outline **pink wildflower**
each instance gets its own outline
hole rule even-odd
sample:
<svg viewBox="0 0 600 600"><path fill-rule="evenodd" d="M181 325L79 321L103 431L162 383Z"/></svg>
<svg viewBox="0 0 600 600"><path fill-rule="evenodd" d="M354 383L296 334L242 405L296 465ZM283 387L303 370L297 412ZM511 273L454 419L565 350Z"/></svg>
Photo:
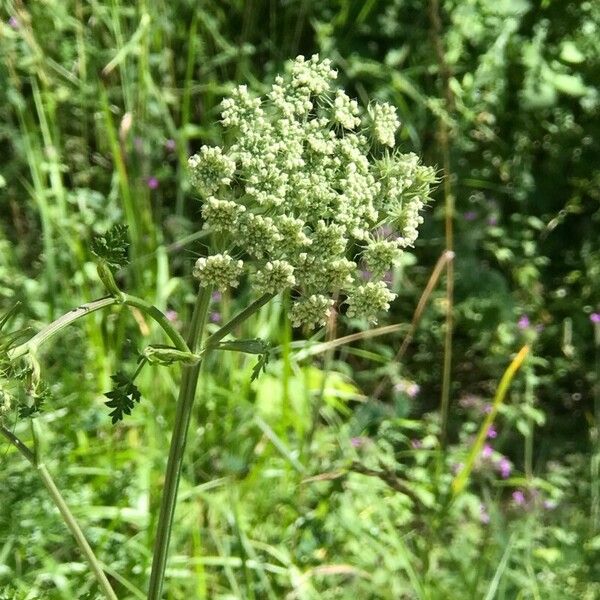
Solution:
<svg viewBox="0 0 600 600"><path fill-rule="evenodd" d="M506 457L502 457L498 462L497 468L500 474L503 479L507 479L511 474L512 468L510 461Z"/></svg>
<svg viewBox="0 0 600 600"><path fill-rule="evenodd" d="M526 315L522 315L519 320L517 324L519 328L523 330L524 329L528 328L530 325L530 321L528 316Z"/></svg>
<svg viewBox="0 0 600 600"><path fill-rule="evenodd" d="M524 505L526 500L524 494L522 490L515 490L512 494L512 496L513 500L516 505Z"/></svg>

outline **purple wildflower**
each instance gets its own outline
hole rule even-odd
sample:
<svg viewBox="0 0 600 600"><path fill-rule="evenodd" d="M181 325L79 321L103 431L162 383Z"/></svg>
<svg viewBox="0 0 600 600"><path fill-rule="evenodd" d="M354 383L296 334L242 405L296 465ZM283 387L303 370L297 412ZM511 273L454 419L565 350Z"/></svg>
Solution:
<svg viewBox="0 0 600 600"><path fill-rule="evenodd" d="M178 318L178 313L174 310L170 309L166 311L165 315L170 322L176 322Z"/></svg>
<svg viewBox="0 0 600 600"><path fill-rule="evenodd" d="M158 188L159 186L159 180L155 177L153 176L148 178L147 183L149 189L154 190Z"/></svg>
<svg viewBox="0 0 600 600"><path fill-rule="evenodd" d="M528 328L530 325L530 321L528 316L526 315L522 315L518 321L517 325L521 330Z"/></svg>
<svg viewBox="0 0 600 600"><path fill-rule="evenodd" d="M14 29L18 29L20 25L19 21L15 16L11 16L8 22L9 25Z"/></svg>
<svg viewBox="0 0 600 600"><path fill-rule="evenodd" d="M464 220L468 221L472 221L476 219L477 218L477 214L476 212L471 210L464 213L463 216Z"/></svg>
<svg viewBox="0 0 600 600"><path fill-rule="evenodd" d="M502 457L498 462L497 467L500 474L503 479L507 479L511 474L512 468L510 461L506 457Z"/></svg>
<svg viewBox="0 0 600 600"><path fill-rule="evenodd" d="M220 313L215 311L211 313L210 318L211 322L215 323L219 323L221 320L221 315Z"/></svg>
<svg viewBox="0 0 600 600"><path fill-rule="evenodd" d="M596 312L592 313L591 312L590 318L591 323L600 324L600 313Z"/></svg>
<svg viewBox="0 0 600 600"><path fill-rule="evenodd" d="M211 300L214 302L219 302L222 298L222 293L219 291L214 291L213 293L212 291Z"/></svg>
<svg viewBox="0 0 600 600"><path fill-rule="evenodd" d="M176 148L176 143L174 139L167 139L165 142L165 149L169 152L173 152Z"/></svg>
<svg viewBox="0 0 600 600"><path fill-rule="evenodd" d="M493 449L491 445L487 444L485 444L483 448L481 453L483 458L487 459L491 457L493 453Z"/></svg>
<svg viewBox="0 0 600 600"><path fill-rule="evenodd" d="M496 428L494 424L491 424L487 432L487 438L490 439L495 439L497 436L497 432Z"/></svg>
<svg viewBox="0 0 600 600"><path fill-rule="evenodd" d="M512 494L512 498L515 504L521 506L525 504L525 496L522 490L515 490Z"/></svg>
<svg viewBox="0 0 600 600"><path fill-rule="evenodd" d="M488 414L492 412L493 407L491 403L487 402L485 403L484 403L482 411L484 414Z"/></svg>
<svg viewBox="0 0 600 600"><path fill-rule="evenodd" d="M421 440L415 438L410 441L410 444L411 448L416 449L418 449L422 447L422 443Z"/></svg>

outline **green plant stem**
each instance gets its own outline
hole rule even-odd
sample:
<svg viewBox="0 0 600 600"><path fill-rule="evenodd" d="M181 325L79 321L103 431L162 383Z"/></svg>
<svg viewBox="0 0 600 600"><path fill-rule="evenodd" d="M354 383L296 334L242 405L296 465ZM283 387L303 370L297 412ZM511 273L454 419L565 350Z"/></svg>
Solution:
<svg viewBox="0 0 600 600"><path fill-rule="evenodd" d="M190 348L183 337L173 326L163 312L153 305L140 298L127 294L122 293L123 302L128 305L137 308L155 320L160 326L171 340L177 349L183 352L191 352Z"/></svg>
<svg viewBox="0 0 600 600"><path fill-rule="evenodd" d="M595 378L593 384L595 427L590 429L591 439L594 449L591 458L590 465L591 479L592 483L591 490L591 514L592 530L595 535L600 528L600 435L599 431L600 425L600 324L595 322L594 327L595 357Z"/></svg>
<svg viewBox="0 0 600 600"><path fill-rule="evenodd" d="M48 325L26 342L12 349L9 353L9 359L14 360L36 349L73 322L93 312L115 304L125 304L137 308L157 322L179 351L190 352L187 343L181 335L173 326L162 312L156 307L138 297L122 293L120 298L111 296L92 301L76 308L63 315Z"/></svg>
<svg viewBox="0 0 600 600"><path fill-rule="evenodd" d="M186 441L197 384L202 362L195 365L184 367L177 405L168 458L154 549L148 596L148 600L157 600L161 598L169 546ZM198 294L191 321L187 342L190 352L194 352L198 346L200 335L206 322L211 296L211 289L202 287Z"/></svg>
<svg viewBox="0 0 600 600"><path fill-rule="evenodd" d="M213 349L223 338L234 330L238 325L242 323L248 318L271 300L277 294L265 294L250 304L244 309L208 338L205 345L205 349L208 350Z"/></svg>
<svg viewBox="0 0 600 600"><path fill-rule="evenodd" d="M73 535L94 574L101 589L109 600L118 600L114 591L104 572L100 563L94 554L81 528L65 501L44 463L38 461L36 455L11 431L4 426L0 424L0 432L34 467L60 513L65 523Z"/></svg>
<svg viewBox="0 0 600 600"><path fill-rule="evenodd" d="M175 508L188 430L200 371L203 361L194 365L184 368L177 406L167 465L156 535L148 595L148 600L161 600ZM211 293L211 289L201 288L197 298L190 326L187 342L190 352L195 352L201 339L202 331L206 322ZM272 294L266 294L252 303L206 340L204 358L222 339L275 296Z"/></svg>
<svg viewBox="0 0 600 600"><path fill-rule="evenodd" d="M445 451L447 440L447 425L449 412L452 362L454 318L453 310L454 306L454 262L450 261L447 265L446 274L446 310L442 388L440 408L441 420L440 446ZM451 182L451 155L450 133L447 121L448 117L442 115L439 119L439 129L438 136L440 144L444 171L443 183L445 238L445 252L454 255L454 222L455 202ZM451 84L452 73L445 56L442 21L439 0L429 0L428 9L431 26L431 31L445 103L445 108L449 116L453 112L455 105Z"/></svg>
<svg viewBox="0 0 600 600"><path fill-rule="evenodd" d="M12 349L9 353L9 359L14 360L24 355L33 350L34 351L49 339L76 320L93 312L114 304L119 301L113 296L99 299L79 306L66 313L45 327L30 339L22 344Z"/></svg>

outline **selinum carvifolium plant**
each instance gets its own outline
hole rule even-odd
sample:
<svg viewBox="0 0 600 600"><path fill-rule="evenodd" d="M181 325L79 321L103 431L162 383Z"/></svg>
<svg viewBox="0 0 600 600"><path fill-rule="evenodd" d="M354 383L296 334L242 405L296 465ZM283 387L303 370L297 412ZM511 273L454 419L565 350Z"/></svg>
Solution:
<svg viewBox="0 0 600 600"><path fill-rule="evenodd" d="M242 84L222 103L221 118L225 143L220 147L203 146L189 159L190 177L200 198L204 226L210 233L210 252L196 261L191 274L200 285L185 339L162 312L147 301L119 289L114 274L127 263L127 229L118 225L91 244L99 275L108 295L73 309L23 342L23 331L4 335L0 344L2 373L0 398L14 398L10 376L38 380L37 349L71 323L95 311L119 304L134 307L161 326L170 343L150 346L141 352L134 375L116 372L107 403L114 424L124 418L142 398L134 380L146 364L169 365L180 362L182 373L155 541L148 599L161 599L170 538L185 444L202 362L210 351L240 351L260 355L252 377L258 376L268 360L268 344L258 339L234 339L237 327L280 292L291 290L291 324L311 328L325 324L338 303L338 311L373 323L395 297L384 280L387 272L399 259L404 249L413 245L436 172L430 167L422 166L414 153L402 153L396 146L396 133L400 126L394 107L386 103L373 103L364 109L335 85L337 74L329 61L299 56L276 78L264 97L255 96ZM106 597L117 598L99 563L39 457L34 434L32 450L7 427L8 400L3 400L0 431L36 468L90 564ZM212 291L232 289L245 282L256 298L212 335L204 337ZM21 416L32 418L41 404L29 385L30 400L19 400ZM21 393L27 399L27 385Z"/></svg>
<svg viewBox="0 0 600 600"><path fill-rule="evenodd" d="M203 282L223 289L236 285L245 272L254 290L269 294L291 287L296 292L291 314L293 325L325 325L336 296L343 295L348 315L375 321L379 311L387 310L394 295L381 278L398 260L404 248L413 245L435 175L433 168L420 165L416 154L403 154L395 148L395 134L400 125L393 105L373 103L364 111L335 84L336 74L329 61L314 56L307 61L301 56L289 64L286 74L277 78L264 98L252 96L246 86L239 86L222 104L221 116L227 142L223 147L204 146L189 161L192 180L201 197L204 227L220 235L219 252L198 260L193 273Z"/></svg>

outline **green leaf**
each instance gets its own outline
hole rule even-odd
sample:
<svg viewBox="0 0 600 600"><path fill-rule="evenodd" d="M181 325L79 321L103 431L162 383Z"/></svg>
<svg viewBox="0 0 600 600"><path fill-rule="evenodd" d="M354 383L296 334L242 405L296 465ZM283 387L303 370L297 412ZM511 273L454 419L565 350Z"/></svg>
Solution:
<svg viewBox="0 0 600 600"><path fill-rule="evenodd" d="M144 358L151 364L170 365L177 361L187 365L193 365L198 363L200 359L198 355L188 352L181 351L173 347L162 345L150 345L143 351L142 356Z"/></svg>
<svg viewBox="0 0 600 600"><path fill-rule="evenodd" d="M18 414L19 418L25 418L33 416L41 411L43 405L50 399L52 395L49 389L46 385L40 384L40 387L33 393L28 394L25 401L21 400L18 406Z"/></svg>
<svg viewBox="0 0 600 600"><path fill-rule="evenodd" d="M246 339L221 342L213 348L228 351L234 351L260 355L258 360L252 371L251 381L257 380L261 372L266 372L266 366L268 362L270 354L270 347L268 343L261 339L257 338L255 339Z"/></svg>
<svg viewBox="0 0 600 600"><path fill-rule="evenodd" d="M246 339L221 342L213 348L215 349L242 352L252 354L263 354L269 350L269 346L268 343L261 339L257 338L258 339Z"/></svg>
<svg viewBox="0 0 600 600"><path fill-rule="evenodd" d="M90 249L93 255L114 270L124 267L128 262L128 253L129 243L127 226L120 224L116 224L103 235L95 237L92 241Z"/></svg>
<svg viewBox="0 0 600 600"><path fill-rule="evenodd" d="M251 382L255 380L260 376L261 372L266 372L266 366L269 360L270 356L269 352L266 352L259 357L256 364L253 369L251 377Z"/></svg>
<svg viewBox="0 0 600 600"><path fill-rule="evenodd" d="M567 40L562 43L560 56L561 60L574 64L579 64L585 62L585 56L572 41Z"/></svg>
<svg viewBox="0 0 600 600"><path fill-rule="evenodd" d="M586 95L588 89L580 75L572 75L561 73L554 73L551 77L551 82L557 90L570 96L579 97Z"/></svg>
<svg viewBox="0 0 600 600"><path fill-rule="evenodd" d="M140 403L141 397L141 393L135 384L122 372L120 371L110 377L114 383L113 390L104 394L110 400L104 404L113 410L109 414L112 419L112 424L116 424L119 421L123 420L125 414L129 415L134 407L136 402Z"/></svg>
<svg viewBox="0 0 600 600"><path fill-rule="evenodd" d="M10 319L16 312L17 311L20 304L18 301L17 303L10 308L0 319L0 332L6 324Z"/></svg>

